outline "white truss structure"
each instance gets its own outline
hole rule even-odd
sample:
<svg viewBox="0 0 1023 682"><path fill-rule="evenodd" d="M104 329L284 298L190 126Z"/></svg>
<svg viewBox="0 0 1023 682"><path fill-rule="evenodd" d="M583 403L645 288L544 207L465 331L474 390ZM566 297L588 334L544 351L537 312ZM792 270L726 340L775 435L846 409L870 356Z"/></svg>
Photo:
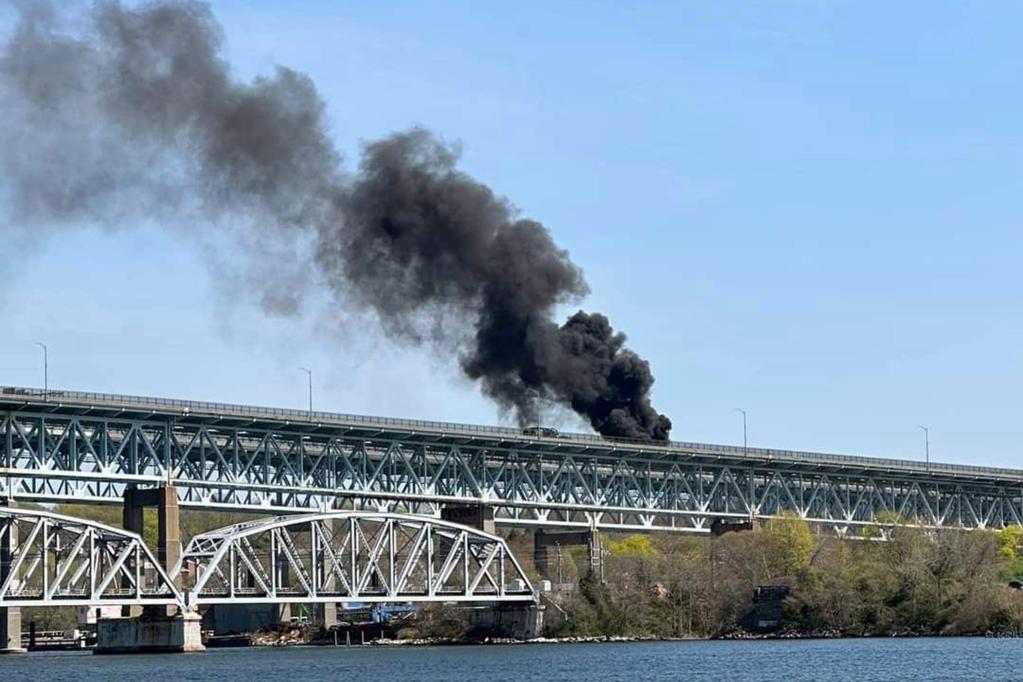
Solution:
<svg viewBox="0 0 1023 682"><path fill-rule="evenodd" d="M42 511L0 507L0 606L29 606L178 605L182 603L182 595L141 538L136 534L101 524Z"/></svg>
<svg viewBox="0 0 1023 682"><path fill-rule="evenodd" d="M341 512L269 518L219 529L192 538L178 564L168 574L139 535L101 524L45 511L0 507L0 607L172 605L186 610L217 603L442 602L507 603L536 601L532 585L502 537L437 519L385 513Z"/></svg>
<svg viewBox="0 0 1023 682"><path fill-rule="evenodd" d="M109 395L0 388L0 496L40 501L82 501L120 503L126 484L175 486L182 506L280 513L367 510L438 516L443 505L473 503L493 508L496 524L708 533L714 520L764 519L788 513L839 531L903 522L933 528L996 528L1023 522L1023 472L1017 470L702 444L611 441L588 435L528 436L518 430Z"/></svg>
<svg viewBox="0 0 1023 682"><path fill-rule="evenodd" d="M435 519L394 514L350 512L278 517L227 527L192 538L173 573L181 579L189 603L302 603L352 601L367 602L534 602L532 585L503 539L480 531Z"/></svg>

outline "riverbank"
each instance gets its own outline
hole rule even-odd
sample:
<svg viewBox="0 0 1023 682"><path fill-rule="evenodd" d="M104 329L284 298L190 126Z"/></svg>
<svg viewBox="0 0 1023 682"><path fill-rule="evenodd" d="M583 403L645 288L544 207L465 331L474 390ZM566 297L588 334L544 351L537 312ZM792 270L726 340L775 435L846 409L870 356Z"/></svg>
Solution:
<svg viewBox="0 0 1023 682"><path fill-rule="evenodd" d="M669 642L692 641L706 641L706 638L692 637L674 637L670 638L651 636L570 636L568 637L540 637L527 640L501 637L487 637L479 639L469 638L424 638L402 639L379 639L366 644L372 646L395 647L436 646L503 645L558 644L591 644Z"/></svg>
<svg viewBox="0 0 1023 682"><path fill-rule="evenodd" d="M811 633L785 632L773 633L760 633L738 632L716 637L695 637L619 636L615 635L584 637L537 637L533 639L518 639L506 637L459 638L455 637L421 637L406 639L382 638L363 643L325 638L306 641L294 633L276 639L257 633L252 636L252 647L303 647L400 648L476 646L527 646L533 644L637 644L663 642L686 642L733 641L737 642L778 641L922 639L962 639L962 635L945 635L923 632L906 632L878 634L852 635L831 631L823 631ZM1023 632L1009 632L988 632L972 636L966 639L1023 639Z"/></svg>
<svg viewBox="0 0 1023 682"><path fill-rule="evenodd" d="M385 637L364 641L334 636L334 632L295 628L284 628L280 630L254 632L249 636L252 647L338 646L343 647L385 647L496 646L542 644L587 644L722 641L832 640L952 638L965 637L960 633L945 633L922 630L903 629L882 633L845 633L835 629L825 629L809 632L786 630L771 633L736 631L713 637L691 636L624 635L560 636L521 639L500 636L414 637L393 638ZM964 636L970 638L999 638L1014 639L1023 638L1023 630L1009 629L1000 631L989 630Z"/></svg>

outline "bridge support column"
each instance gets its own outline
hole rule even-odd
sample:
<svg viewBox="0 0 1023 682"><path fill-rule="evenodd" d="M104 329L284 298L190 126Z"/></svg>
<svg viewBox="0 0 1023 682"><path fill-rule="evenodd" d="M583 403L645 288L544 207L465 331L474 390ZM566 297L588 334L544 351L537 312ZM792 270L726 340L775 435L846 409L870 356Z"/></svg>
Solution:
<svg viewBox="0 0 1023 682"><path fill-rule="evenodd" d="M562 559L562 549L574 546L587 546L588 572L602 577L602 553L598 532L592 529L580 530L555 530L537 529L534 533L534 564L543 577L558 582L563 579L559 564Z"/></svg>
<svg viewBox="0 0 1023 682"><path fill-rule="evenodd" d="M0 653L20 653L25 651L21 645L21 608L13 607L0 608ZM17 547L18 540L14 526L12 525L9 532L0 536L0 584L4 581L10 571L14 553ZM14 501L6 498L0 498L0 506L15 507Z"/></svg>
<svg viewBox="0 0 1023 682"><path fill-rule="evenodd" d="M278 587L287 588L290 584L290 571L286 556L283 550L278 549L274 559L275 575L271 577L276 583ZM284 602L276 605L276 611L277 621L281 623L290 623L292 616L298 614L293 614L292 604Z"/></svg>
<svg viewBox="0 0 1023 682"><path fill-rule="evenodd" d="M180 531L180 511L175 488L169 485L153 488L139 488L134 485L128 485L124 491L122 513L122 525L124 529L144 535L144 511L146 507L156 507L158 519L157 558L166 570L170 571L180 558L182 550ZM142 608L135 606L124 608L122 615L137 616L142 613ZM158 607L159 611L172 615L171 610L176 607Z"/></svg>
<svg viewBox="0 0 1023 682"><path fill-rule="evenodd" d="M92 653L101 654L158 653L199 652L205 650L201 637L201 617L196 613L184 613L173 617L144 615L141 617L100 619L97 624L97 645Z"/></svg>
<svg viewBox="0 0 1023 682"><path fill-rule="evenodd" d="M314 623L319 625L325 629L329 629L336 626L338 622L338 603L325 603L313 605L312 613ZM336 586L336 579L327 559L323 558L317 568L321 576L330 576L322 581L322 587L326 590L334 590ZM322 524L325 531L332 537L335 531L333 520L325 520Z"/></svg>
<svg viewBox="0 0 1023 682"><path fill-rule="evenodd" d="M508 604L470 610L469 615L470 625L482 628L499 636L525 640L537 638L542 634L544 623L544 607L537 604Z"/></svg>
<svg viewBox="0 0 1023 682"><path fill-rule="evenodd" d="M712 521L710 528L711 534L717 537L732 532L755 531L760 530L760 521L752 517L748 519L733 520L719 519L717 518Z"/></svg>
<svg viewBox="0 0 1023 682"><path fill-rule="evenodd" d="M474 503L472 504L453 504L443 506L441 510L441 519L450 522L475 528L490 534L495 534L496 529L495 525L493 507L484 504Z"/></svg>
<svg viewBox="0 0 1023 682"><path fill-rule="evenodd" d="M130 484L125 490L122 514L122 524L125 529L141 534L144 530L144 508L149 507L156 507L158 516L158 536L157 557L166 569L170 570L180 558L182 551L182 545L180 537L180 511L175 488L169 485L153 488L142 489Z"/></svg>

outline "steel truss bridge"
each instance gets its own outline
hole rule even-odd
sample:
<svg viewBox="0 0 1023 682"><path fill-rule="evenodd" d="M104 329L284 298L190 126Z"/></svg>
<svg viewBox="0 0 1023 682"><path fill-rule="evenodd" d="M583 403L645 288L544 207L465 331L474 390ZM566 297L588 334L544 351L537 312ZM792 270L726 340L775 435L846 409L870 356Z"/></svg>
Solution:
<svg viewBox="0 0 1023 682"><path fill-rule="evenodd" d="M529 581L502 538L437 519L390 514L351 512L297 515L253 521L194 536L177 565L166 573L138 534L50 512L0 507L0 607L133 605L177 606L184 611L211 604L262 603L407 602L451 602L534 603L535 595Z"/></svg>
<svg viewBox="0 0 1023 682"><path fill-rule="evenodd" d="M35 501L120 503L126 485L174 485L182 507L282 513L364 510L436 516L443 505L477 503L492 508L497 525L709 532L714 521L762 519L790 513L841 532L900 522L928 527L996 528L1023 522L1023 471L945 464L690 443L631 442L574 434L532 436L515 429L368 417L161 399L10 387L0 389L0 495Z"/></svg>

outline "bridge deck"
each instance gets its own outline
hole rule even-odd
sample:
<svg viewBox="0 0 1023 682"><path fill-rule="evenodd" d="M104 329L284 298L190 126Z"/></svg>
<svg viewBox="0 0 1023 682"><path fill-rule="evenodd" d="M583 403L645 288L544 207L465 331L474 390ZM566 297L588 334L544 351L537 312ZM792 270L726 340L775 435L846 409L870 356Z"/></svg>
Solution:
<svg viewBox="0 0 1023 682"><path fill-rule="evenodd" d="M1023 483L1023 470L936 462L840 454L677 441L667 443L603 437L591 434L563 432L556 436L531 436L516 428L359 415L150 397L58 390L0 387L0 410L42 409L54 413L137 419L173 418L177 424L221 425L236 428L286 428L310 434L336 433L339 428L348 436L369 438L386 437L412 442L461 444L474 443L486 446L507 446L522 450L541 450L554 453L626 455L632 453L646 457L692 457L754 461L780 467L790 464L800 467L815 466L834 471L849 469L888 473L899 472L1005 483Z"/></svg>

